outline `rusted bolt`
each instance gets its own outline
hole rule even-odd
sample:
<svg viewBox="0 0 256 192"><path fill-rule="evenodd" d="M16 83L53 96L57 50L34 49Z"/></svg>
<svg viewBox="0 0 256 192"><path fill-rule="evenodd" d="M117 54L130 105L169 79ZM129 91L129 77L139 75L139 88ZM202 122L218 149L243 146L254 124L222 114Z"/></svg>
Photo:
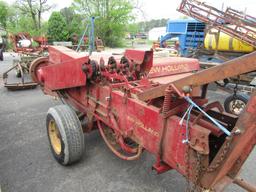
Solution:
<svg viewBox="0 0 256 192"><path fill-rule="evenodd" d="M193 89L189 86L184 86L182 89L184 93L190 93L192 90Z"/></svg>
<svg viewBox="0 0 256 192"><path fill-rule="evenodd" d="M241 130L240 129L236 129L234 133L234 135L238 135L241 134Z"/></svg>

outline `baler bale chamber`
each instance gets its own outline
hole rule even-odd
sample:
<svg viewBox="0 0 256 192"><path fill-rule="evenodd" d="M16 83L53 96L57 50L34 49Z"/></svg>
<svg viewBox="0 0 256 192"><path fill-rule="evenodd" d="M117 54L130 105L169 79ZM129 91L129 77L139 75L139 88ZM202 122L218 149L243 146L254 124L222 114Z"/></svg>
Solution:
<svg viewBox="0 0 256 192"><path fill-rule="evenodd" d="M244 111L239 118L225 113L221 104L217 101L209 103L207 97L207 86L210 82L256 70L256 52L241 58L227 62L222 65L198 72L199 68L198 61L194 59L178 58L169 58L153 59L153 51L145 51L127 50L122 57L88 56L83 56L67 48L52 46L49 50L49 57L37 59L31 64L30 71L33 80L40 84L44 93L50 95L57 96L63 101L63 105L50 108L47 115L46 121L47 131L53 155L60 164L65 165L71 164L79 160L82 156L84 148L84 133L89 133L94 130L98 130L106 144L113 153L123 160L137 160L144 151L151 153L156 157L156 161L152 167L158 174L174 169L184 176L193 184L193 189L209 189L221 192L229 184L233 182L249 190L256 191L254 187L238 178L239 171L256 144L256 95L253 94Z"/></svg>

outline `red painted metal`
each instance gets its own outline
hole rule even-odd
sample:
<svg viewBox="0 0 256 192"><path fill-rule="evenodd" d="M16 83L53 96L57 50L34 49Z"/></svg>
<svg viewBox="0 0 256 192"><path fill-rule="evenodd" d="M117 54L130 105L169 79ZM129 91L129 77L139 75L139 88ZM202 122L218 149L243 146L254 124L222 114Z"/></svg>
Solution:
<svg viewBox="0 0 256 192"><path fill-rule="evenodd" d="M85 132L91 132L94 123L96 123L103 138L110 150L119 157L126 160L138 159L143 150L156 155L157 161L152 167L159 173L174 169L201 187L215 189L219 186L226 177L235 178L244 162L255 145L256 129L255 117L256 111L255 105L256 95L252 96L244 114L239 119L230 115L221 113L223 110L218 102L207 105L207 101L201 93L200 87L192 86L193 91L189 93L181 89L191 77L195 77L194 81L195 85L202 85L198 82L200 74L203 78L210 77L220 68L215 69L211 68L204 77L204 72L192 75L198 68L198 62L193 59L178 59L178 58L154 60L152 52L145 52L132 50L126 51L125 57L119 58L111 57L107 60L102 57L97 60L92 60L88 57L78 55L71 50L60 47L49 47L49 61L47 65L35 66L31 76L36 76L43 90L49 94L56 94L75 108L87 118L87 123L84 127ZM193 108L189 124L189 143L182 142L186 137L186 118L181 123L182 118L189 106L183 97L186 93L211 116L233 133L229 138L197 110ZM162 87L163 81L166 86L164 93L145 101L138 99L141 94ZM126 142L127 138L136 144L136 148L129 146ZM198 166L202 169L198 175ZM201 160L198 165L198 155ZM234 66L235 62L228 64ZM220 112L212 109L217 108ZM206 83L212 81L207 79ZM115 148L118 144L119 149ZM57 71L62 73L56 74Z"/></svg>
<svg viewBox="0 0 256 192"><path fill-rule="evenodd" d="M47 42L48 44L48 40L47 38L42 36L38 37L30 37L32 36L28 33L24 32L20 32L20 33L10 35L10 37L12 41L13 45L13 48L14 52L15 52L23 54L31 54L35 53L37 54L48 49L48 47ZM24 39L29 40L31 43L31 45L28 47L23 47L19 45L19 41ZM39 44L37 47L32 47L32 40L32 39Z"/></svg>
<svg viewBox="0 0 256 192"><path fill-rule="evenodd" d="M149 73L149 77L152 78L162 76L167 76L174 75L191 72L196 71L198 71L200 67L197 59L192 59L177 57L169 57L167 58L155 58L154 60L154 64Z"/></svg>
<svg viewBox="0 0 256 192"><path fill-rule="evenodd" d="M84 56L79 54L76 52L70 52L70 49L63 47L49 47L49 65L44 67L39 71L38 72L38 76L41 81L45 86L46 88L54 91L55 90L65 89L73 87L78 87L85 86L86 84L86 77L85 73L81 70L83 65L84 64L88 62L89 58L88 56Z"/></svg>

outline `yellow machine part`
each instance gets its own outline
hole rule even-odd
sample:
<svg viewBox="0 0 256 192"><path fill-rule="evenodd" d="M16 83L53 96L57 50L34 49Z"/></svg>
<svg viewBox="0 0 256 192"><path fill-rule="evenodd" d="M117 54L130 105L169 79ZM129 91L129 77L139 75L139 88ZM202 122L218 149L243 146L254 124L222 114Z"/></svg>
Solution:
<svg viewBox="0 0 256 192"><path fill-rule="evenodd" d="M216 30L210 30L206 35L204 41L204 46L206 50L216 50L220 51L237 52L246 53L253 52L255 49L253 47L226 34L221 32L219 34L219 43L217 40L218 38L218 31ZM217 47L217 42L218 42L218 46Z"/></svg>

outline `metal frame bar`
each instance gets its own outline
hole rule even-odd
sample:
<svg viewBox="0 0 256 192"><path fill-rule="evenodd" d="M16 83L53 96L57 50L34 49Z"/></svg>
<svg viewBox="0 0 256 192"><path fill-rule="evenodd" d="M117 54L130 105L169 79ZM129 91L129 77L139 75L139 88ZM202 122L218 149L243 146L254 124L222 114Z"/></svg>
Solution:
<svg viewBox="0 0 256 192"><path fill-rule="evenodd" d="M184 14L214 27L233 37L234 37L256 48L256 22L254 22L255 18L251 16L247 15L244 18L242 13L233 9L229 8L224 12L208 5L200 2L196 0L183 0L178 10L180 12ZM225 24L228 23L229 25Z"/></svg>
<svg viewBox="0 0 256 192"><path fill-rule="evenodd" d="M138 94L137 96L139 99L144 101L159 97L164 96L165 92L166 89L173 84L177 89L182 90L184 86L189 86L192 88L197 87L213 82L227 78L233 77L242 74L250 72L256 70L256 52L254 52L247 55L231 60L217 66L200 71L194 74L184 78L162 85L150 89Z"/></svg>

